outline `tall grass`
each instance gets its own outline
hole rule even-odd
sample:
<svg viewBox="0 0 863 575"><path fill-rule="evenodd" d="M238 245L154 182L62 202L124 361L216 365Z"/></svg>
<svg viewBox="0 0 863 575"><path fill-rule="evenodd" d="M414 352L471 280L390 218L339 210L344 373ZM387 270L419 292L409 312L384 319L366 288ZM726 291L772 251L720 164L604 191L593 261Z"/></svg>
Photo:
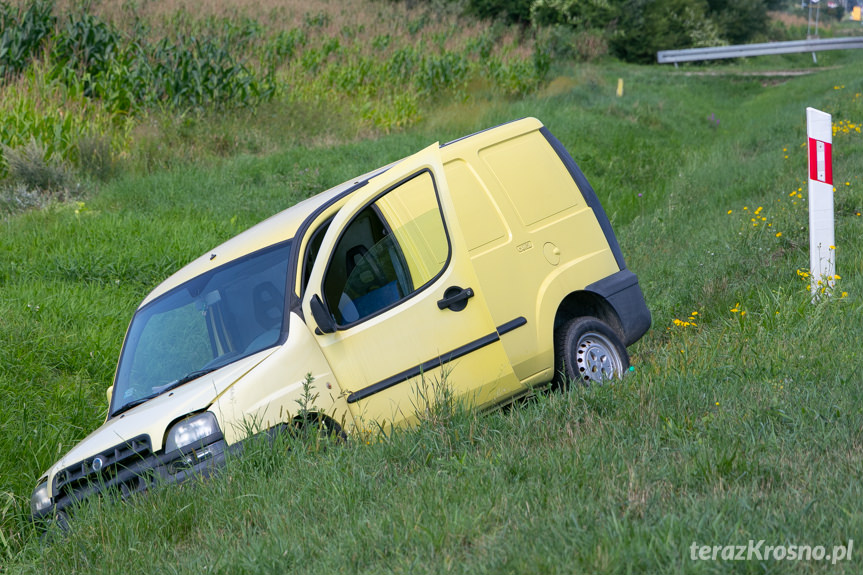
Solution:
<svg viewBox="0 0 863 575"><path fill-rule="evenodd" d="M860 487L863 403L859 374L863 283L863 172L860 168L863 76L854 56L824 55L825 71L787 80L735 73L758 71L757 62L711 67L712 75L613 64L557 70L546 90L516 102L498 96L449 104L429 113L424 124L382 138L288 146L274 154L230 157L207 166L193 163L147 175L123 175L86 200L6 218L0 238L0 489L0 552L8 572L418 572L568 573L573 572L821 572L825 564L814 561L691 561L689 545L745 545L751 539L770 545L839 545L858 538L863 526ZM527 114L538 116L562 140L590 179L613 222L629 266L638 273L655 323L646 337L631 349L634 372L615 385L538 394L522 404L483 416L461 408L434 413L416 428L373 441L311 448L288 436L253 445L219 477L150 493L126 502L95 501L81 509L68 534L42 537L27 524L27 501L37 475L104 418L104 395L126 324L139 300L162 278L208 248L308 195L425 146ZM832 112L837 128L834 141L838 289L831 298L813 304L801 274L807 264L805 106ZM831 572L859 573L857 548L850 560L831 566ZM780 60L782 67L810 67L806 56ZM625 97L614 96L618 77L625 79ZM187 137L207 132L192 121Z"/></svg>

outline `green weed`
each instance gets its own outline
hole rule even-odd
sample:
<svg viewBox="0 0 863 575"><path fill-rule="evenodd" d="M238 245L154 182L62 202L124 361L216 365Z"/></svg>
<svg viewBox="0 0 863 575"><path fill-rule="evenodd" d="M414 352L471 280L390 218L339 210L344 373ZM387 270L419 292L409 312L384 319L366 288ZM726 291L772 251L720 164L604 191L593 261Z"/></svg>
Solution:
<svg viewBox="0 0 863 575"><path fill-rule="evenodd" d="M57 164L47 153L44 147L32 139L30 142L19 148L10 148L4 145L2 151L9 177L13 185L17 184L29 189L43 190L47 192L59 190L67 186L69 178L67 170L62 164Z"/></svg>

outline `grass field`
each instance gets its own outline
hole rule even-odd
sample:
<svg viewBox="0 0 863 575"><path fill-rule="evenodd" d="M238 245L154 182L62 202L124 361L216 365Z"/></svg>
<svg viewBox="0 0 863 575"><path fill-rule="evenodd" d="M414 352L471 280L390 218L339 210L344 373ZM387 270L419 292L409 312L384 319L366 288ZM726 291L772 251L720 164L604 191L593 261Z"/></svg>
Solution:
<svg viewBox="0 0 863 575"><path fill-rule="evenodd" d="M544 89L520 100L488 93L437 104L413 128L370 139L334 132L323 142L315 139L314 123L303 119L297 143L284 142L275 149L179 164L172 169L123 173L101 185L87 184L77 200L4 216L0 227L0 573L258 573L291 572L396 573L861 572L863 542L863 380L858 369L863 361L863 167L863 60L855 53L824 53L812 74L799 77L765 75L767 71L813 68L809 54L727 65L668 68L623 65L555 66ZM139 301L163 278L205 250L300 199L426 146L528 114L540 118L562 140L593 184L617 232L628 266L638 273L655 323L645 338L630 350L635 371L616 385L541 394L503 411L480 415L457 408L437 410L417 428L368 444L331 445L289 438L254 445L215 479L158 491L120 504L101 500L82 508L68 533L41 536L28 524L28 498L38 475L105 418L105 397L127 323ZM813 305L808 294L805 115L807 105L833 113L837 283L833 296ZM766 546L855 544L850 561L692 561L690 545L747 545L751 539ZM212 129L243 132L229 117ZM624 97L614 96L618 78L624 78Z"/></svg>

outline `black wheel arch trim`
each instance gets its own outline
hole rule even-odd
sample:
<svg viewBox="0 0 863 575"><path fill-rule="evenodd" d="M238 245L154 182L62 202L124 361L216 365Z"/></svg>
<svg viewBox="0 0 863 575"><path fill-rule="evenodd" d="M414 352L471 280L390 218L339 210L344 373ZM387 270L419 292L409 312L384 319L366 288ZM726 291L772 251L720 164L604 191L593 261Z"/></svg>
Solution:
<svg viewBox="0 0 863 575"><path fill-rule="evenodd" d="M628 269L623 269L618 272L587 286L584 290L599 295L612 306L620 321L623 331L623 343L628 346L639 340L647 331L652 324L651 314L647 306L641 289L636 274Z"/></svg>

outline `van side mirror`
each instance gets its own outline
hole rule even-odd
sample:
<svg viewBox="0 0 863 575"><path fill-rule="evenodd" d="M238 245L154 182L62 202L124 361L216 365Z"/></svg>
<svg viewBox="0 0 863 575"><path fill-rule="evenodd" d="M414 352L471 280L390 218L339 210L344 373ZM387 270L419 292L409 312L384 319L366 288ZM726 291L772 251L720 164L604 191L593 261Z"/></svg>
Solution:
<svg viewBox="0 0 863 575"><path fill-rule="evenodd" d="M314 294L310 302L310 308L314 319L321 333L335 333L335 322L326 309L318 294Z"/></svg>
<svg viewBox="0 0 863 575"><path fill-rule="evenodd" d="M113 388L113 384L106 389L106 393L108 404L110 405L112 398Z"/></svg>

